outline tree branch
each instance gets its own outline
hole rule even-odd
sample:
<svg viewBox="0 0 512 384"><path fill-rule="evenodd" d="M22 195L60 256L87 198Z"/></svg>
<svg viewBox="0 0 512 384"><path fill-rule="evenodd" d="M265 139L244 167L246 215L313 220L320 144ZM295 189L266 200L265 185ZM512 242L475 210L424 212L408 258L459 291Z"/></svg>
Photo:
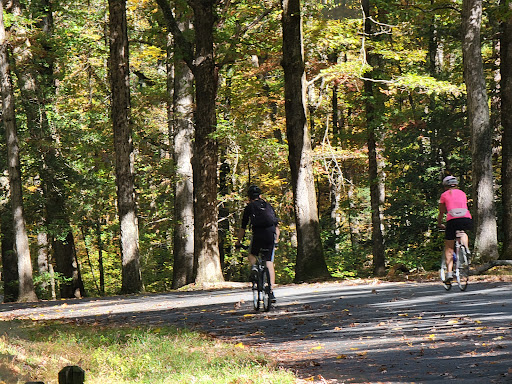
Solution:
<svg viewBox="0 0 512 384"><path fill-rule="evenodd" d="M162 11L168 30L173 36L176 42L177 46L181 53L183 57L183 59L192 70L193 64L193 46L185 37L180 29L169 4L168 0L155 0Z"/></svg>
<svg viewBox="0 0 512 384"><path fill-rule="evenodd" d="M220 68L226 64L234 62L233 53L234 49L233 48L235 44L240 38L242 36L254 27L273 11L276 6L267 9L261 14L253 20L253 21L243 28L239 27L231 40L231 43L227 51L228 52L223 60L217 66Z"/></svg>
<svg viewBox="0 0 512 384"><path fill-rule="evenodd" d="M471 273L473 275L479 275L496 266L508 266L512 265L512 260L495 260L490 262L489 262L480 266L475 268Z"/></svg>

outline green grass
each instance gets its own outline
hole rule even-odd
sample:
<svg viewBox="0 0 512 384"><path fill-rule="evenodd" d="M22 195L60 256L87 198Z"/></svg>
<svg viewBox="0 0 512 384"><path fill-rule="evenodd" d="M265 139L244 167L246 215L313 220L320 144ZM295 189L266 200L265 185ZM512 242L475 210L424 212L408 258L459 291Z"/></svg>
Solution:
<svg viewBox="0 0 512 384"><path fill-rule="evenodd" d="M290 372L277 368L273 362L262 354L256 353L245 346L223 343L200 333L166 327L106 327L63 324L55 322L8 321L0 324L0 383L24 383L28 381L42 381L47 384L58 383L58 372L66 365L77 365L85 370L85 382L89 384L96 383L106 384L139 383L155 384L166 383L229 383L233 384L284 383L295 383L295 378Z"/></svg>

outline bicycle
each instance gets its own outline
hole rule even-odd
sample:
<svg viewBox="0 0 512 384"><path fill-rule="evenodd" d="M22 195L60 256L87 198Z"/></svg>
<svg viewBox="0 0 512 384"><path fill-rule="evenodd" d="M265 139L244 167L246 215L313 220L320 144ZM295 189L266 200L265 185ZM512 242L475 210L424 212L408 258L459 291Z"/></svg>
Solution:
<svg viewBox="0 0 512 384"><path fill-rule="evenodd" d="M456 230L455 249L453 255L453 266L452 270L460 290L465 291L467 287L469 278L469 269L470 261L468 251L465 246L461 242L461 237L465 232L461 230ZM441 259L440 277L444 287L447 291L451 289L452 285L451 282L447 283L446 281L447 271L446 258L443 252L442 261Z"/></svg>
<svg viewBox="0 0 512 384"><path fill-rule="evenodd" d="M254 310L258 311L262 308L266 313L272 308L272 301L271 294L272 290L270 278L270 273L266 265L266 262L262 259L260 255L256 255L256 263L252 266L250 280L252 288L253 298L253 304ZM242 246L243 249L247 250L249 246ZM268 249L261 249L260 252L268 251Z"/></svg>

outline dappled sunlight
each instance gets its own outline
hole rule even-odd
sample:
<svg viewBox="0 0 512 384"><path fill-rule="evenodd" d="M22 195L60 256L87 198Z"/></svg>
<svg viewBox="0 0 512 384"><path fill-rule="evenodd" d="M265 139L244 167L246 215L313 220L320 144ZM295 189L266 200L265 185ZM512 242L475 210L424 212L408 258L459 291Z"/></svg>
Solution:
<svg viewBox="0 0 512 384"><path fill-rule="evenodd" d="M442 380L451 376L461 382L477 377L506 377L508 373L512 342L512 297L509 283L472 283L466 292L461 292L455 287L447 293L440 283L389 283L357 284L346 282L341 283L303 284L276 287L277 307L267 313L253 312L249 284L243 284L237 288L121 297L43 302L36 304L10 304L1 306L0 319L59 320L90 324L171 325L204 331L213 336L260 349L273 355L280 365L332 380L343 379L347 382L390 381L394 383L404 383Z"/></svg>

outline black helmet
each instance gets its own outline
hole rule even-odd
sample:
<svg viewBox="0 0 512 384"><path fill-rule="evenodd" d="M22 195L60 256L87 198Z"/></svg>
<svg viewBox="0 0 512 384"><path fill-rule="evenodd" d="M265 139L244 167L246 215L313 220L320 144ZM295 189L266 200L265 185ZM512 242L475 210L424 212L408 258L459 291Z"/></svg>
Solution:
<svg viewBox="0 0 512 384"><path fill-rule="evenodd" d="M255 199L259 196L260 196L262 191L261 190L258 186L254 185L252 185L248 188L248 192L247 193L249 198L251 199Z"/></svg>
<svg viewBox="0 0 512 384"><path fill-rule="evenodd" d="M458 181L456 177L450 175L445 177L442 182L443 186L454 186L458 185Z"/></svg>

